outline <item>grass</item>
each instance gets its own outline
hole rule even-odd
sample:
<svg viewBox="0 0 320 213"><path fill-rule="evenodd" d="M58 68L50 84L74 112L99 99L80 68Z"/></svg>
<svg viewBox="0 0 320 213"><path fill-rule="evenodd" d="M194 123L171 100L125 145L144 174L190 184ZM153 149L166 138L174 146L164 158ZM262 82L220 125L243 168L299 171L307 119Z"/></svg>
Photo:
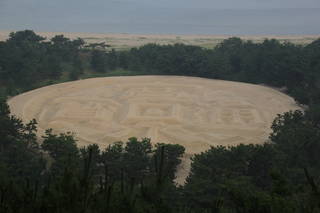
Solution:
<svg viewBox="0 0 320 213"><path fill-rule="evenodd" d="M91 70L85 70L83 74L80 75L78 79L82 79L95 78L104 77L123 76L132 76L143 75L146 73L140 73L138 72L121 69L118 69L103 73L94 72ZM70 80L69 74L66 70L65 72L63 72L60 78L55 80L45 80L38 83L32 87L25 90L17 90L16 93L17 94L39 88L55 84L63 83L73 81L75 80L71 79ZM0 87L0 98L6 96L6 88L4 87Z"/></svg>
<svg viewBox="0 0 320 213"><path fill-rule="evenodd" d="M115 70L103 73L101 73L89 71L83 72L85 73L80 76L80 79L94 78L103 77L122 76L131 76L142 75L143 73L121 69L117 69Z"/></svg>

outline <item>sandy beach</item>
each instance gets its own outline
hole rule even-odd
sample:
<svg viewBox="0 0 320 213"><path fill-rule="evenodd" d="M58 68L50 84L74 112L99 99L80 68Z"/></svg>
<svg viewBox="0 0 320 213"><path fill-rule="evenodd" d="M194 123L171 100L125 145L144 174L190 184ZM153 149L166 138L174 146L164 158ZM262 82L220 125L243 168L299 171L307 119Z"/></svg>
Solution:
<svg viewBox="0 0 320 213"><path fill-rule="evenodd" d="M88 43L97 43L104 42L109 45L110 45L110 49L113 48L118 50L127 49L144 45L150 43L163 44L161 45L169 44L184 43L182 44L194 45L206 48L212 48L225 39L236 36L242 39L247 40L251 40L254 42L261 42L267 38L270 39L274 38L279 40L282 42L291 42L296 44L300 44L304 45L310 43L316 39L320 38L320 35L258 35L260 36L254 35L241 36L233 35L187 35L153 34L128 34L124 33L120 34L111 33L107 34L91 33L77 33L55 32L35 32L38 34L49 39L56 35L64 35L64 36L72 39L81 38ZM0 41L6 40L8 38L10 31L0 31Z"/></svg>

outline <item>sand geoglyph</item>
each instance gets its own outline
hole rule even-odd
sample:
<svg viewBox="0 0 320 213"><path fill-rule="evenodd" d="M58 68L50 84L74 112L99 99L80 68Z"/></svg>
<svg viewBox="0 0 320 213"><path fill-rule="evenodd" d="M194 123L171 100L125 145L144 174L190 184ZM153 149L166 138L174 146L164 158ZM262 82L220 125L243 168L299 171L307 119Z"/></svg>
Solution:
<svg viewBox="0 0 320 213"><path fill-rule="evenodd" d="M63 132L70 131L75 133L80 145L95 143L102 147L106 147L110 143L121 140L127 140L130 136L151 138L152 142L177 143L186 147L186 154L198 153L205 150L214 145L232 145L242 143L246 144L253 143L263 143L268 137L272 121L278 113L299 108L292 98L276 90L263 86L241 83L190 77L166 76L137 76L135 77L118 77L96 78L76 81L53 85L31 91L12 98L9 102L11 111L25 121L35 118L38 122L39 135L42 135L45 129L52 128L57 132Z"/></svg>

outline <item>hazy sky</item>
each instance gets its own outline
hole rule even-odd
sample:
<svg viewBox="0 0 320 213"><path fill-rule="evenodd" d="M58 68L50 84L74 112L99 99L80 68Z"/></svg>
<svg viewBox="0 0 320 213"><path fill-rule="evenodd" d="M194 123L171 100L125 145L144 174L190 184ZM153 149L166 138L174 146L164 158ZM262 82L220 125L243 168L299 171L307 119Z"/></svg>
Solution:
<svg viewBox="0 0 320 213"><path fill-rule="evenodd" d="M64 1L54 0L0 0L0 11L5 8L8 2L16 2L22 5L29 5L33 3L37 3L43 5L54 6L58 4L63 4L68 7L73 6L78 6L95 5L99 4L102 6L114 5L119 4L126 4L129 6L141 6L141 5L153 7L161 7L165 8L169 7L180 8L197 8L238 9L251 9L278 8L320 8L320 0L90 0L68 0Z"/></svg>
<svg viewBox="0 0 320 213"><path fill-rule="evenodd" d="M42 31L65 31L88 32L116 32L139 33L173 33L234 34L239 33L244 34L248 33L257 34L314 34L320 32L320 0L0 0L0 30L11 30L32 29Z"/></svg>
<svg viewBox="0 0 320 213"><path fill-rule="evenodd" d="M204 8L230 9L245 9L268 8L320 8L320 0L118 0L125 2L139 2L143 1L147 4L159 6L178 7L186 7L193 8L191 7Z"/></svg>

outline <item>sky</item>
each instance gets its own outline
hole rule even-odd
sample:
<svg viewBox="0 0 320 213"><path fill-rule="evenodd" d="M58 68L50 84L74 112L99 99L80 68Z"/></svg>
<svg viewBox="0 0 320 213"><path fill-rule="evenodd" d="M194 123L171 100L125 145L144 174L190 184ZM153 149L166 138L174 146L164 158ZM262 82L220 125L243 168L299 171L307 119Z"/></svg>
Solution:
<svg viewBox="0 0 320 213"><path fill-rule="evenodd" d="M195 33L212 34L249 33L268 34L272 33L291 34L302 33L311 34L320 33L320 0L0 0L0 30L11 30L32 29L42 31L109 32L142 33L174 33L191 34Z"/></svg>
<svg viewBox="0 0 320 213"><path fill-rule="evenodd" d="M175 7L200 8L223 9L254 9L289 8L320 8L320 0L141 0L149 4L159 6L167 5L169 7ZM121 0L119 1L135 2L142 1L140 0Z"/></svg>
<svg viewBox="0 0 320 213"><path fill-rule="evenodd" d="M90 0L66 0L68 1L50 0L0 0L0 12L2 6L3 10L8 4L10 2L17 2L22 5L31 5L35 3L50 6L54 6L63 4L68 7L74 6L99 5L103 6L112 5L121 5L126 4L129 6L139 6L144 5L150 7L175 8L199 8L222 9L263 9L286 8L320 8L320 0Z"/></svg>

